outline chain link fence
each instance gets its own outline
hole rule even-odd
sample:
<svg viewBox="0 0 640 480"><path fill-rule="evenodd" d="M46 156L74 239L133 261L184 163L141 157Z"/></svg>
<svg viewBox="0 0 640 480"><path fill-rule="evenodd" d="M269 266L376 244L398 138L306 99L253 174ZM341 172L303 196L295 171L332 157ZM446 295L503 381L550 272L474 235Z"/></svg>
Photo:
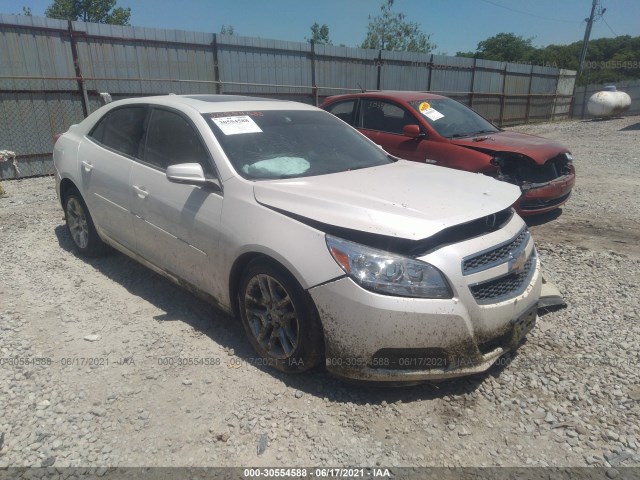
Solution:
<svg viewBox="0 0 640 480"><path fill-rule="evenodd" d="M35 91L32 79L12 79L13 91L3 90L0 94L0 127L0 149L15 153L15 161L10 160L5 156L6 160L0 164L0 178L14 178L53 174L53 166L51 160L54 134L66 131L70 125L82 121L84 117L78 91Z"/></svg>

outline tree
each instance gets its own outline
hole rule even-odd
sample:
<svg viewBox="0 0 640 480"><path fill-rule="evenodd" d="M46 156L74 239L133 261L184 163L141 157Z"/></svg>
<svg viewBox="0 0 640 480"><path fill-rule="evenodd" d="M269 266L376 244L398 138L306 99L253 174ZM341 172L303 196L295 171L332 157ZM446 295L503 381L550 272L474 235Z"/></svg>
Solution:
<svg viewBox="0 0 640 480"><path fill-rule="evenodd" d="M430 36L422 32L418 24L414 22L407 22L405 14L391 11L395 0L385 0L380 8L381 12L378 16L374 17L369 16L369 23L366 39L361 43L361 48L378 49L392 51L429 52L437 47L435 44L431 43Z"/></svg>
<svg viewBox="0 0 640 480"><path fill-rule="evenodd" d="M457 52L455 56L477 58L502 61L516 61L551 67L573 70L577 70L579 55L583 41L578 41L565 45L549 45L538 49L532 45L532 39L526 39L511 33L501 33L479 42L477 50L473 52ZM615 82L640 78L640 66L637 60L637 53L640 49L640 36L634 37L625 35L612 38L601 38L590 41L586 67L582 75L577 81L579 85Z"/></svg>
<svg viewBox="0 0 640 480"><path fill-rule="evenodd" d="M468 57L473 57L488 60L512 62L530 62L536 49L532 44L533 38L526 38L518 36L513 33L499 33L480 42L479 42L475 52L457 52L455 56Z"/></svg>
<svg viewBox="0 0 640 480"><path fill-rule="evenodd" d="M24 6L22 8L22 13L19 15L26 16L32 16L32 12L30 7Z"/></svg>
<svg viewBox="0 0 640 480"><path fill-rule="evenodd" d="M116 0L53 0L53 2L45 11L46 17L67 20L78 20L88 22L119 25L130 25L129 21L131 14L131 8L126 8L116 7Z"/></svg>
<svg viewBox="0 0 640 480"><path fill-rule="evenodd" d="M313 41L316 43L326 44L331 45L332 43L329 37L329 27L325 24L320 25L316 22L310 27L312 35L310 39L306 39L310 42Z"/></svg>
<svg viewBox="0 0 640 480"><path fill-rule="evenodd" d="M235 35L235 30L233 26L232 25L228 25L228 26L223 24L220 31L220 34L229 35Z"/></svg>
<svg viewBox="0 0 640 480"><path fill-rule="evenodd" d="M589 41L589 48L583 74L578 80L579 85L587 84L612 83L640 78L640 66L637 59L637 53L640 49L640 36L632 37L628 35L624 35L613 38L601 38ZM535 52L538 63L577 71L578 60L582 42L578 41L568 45L550 45Z"/></svg>

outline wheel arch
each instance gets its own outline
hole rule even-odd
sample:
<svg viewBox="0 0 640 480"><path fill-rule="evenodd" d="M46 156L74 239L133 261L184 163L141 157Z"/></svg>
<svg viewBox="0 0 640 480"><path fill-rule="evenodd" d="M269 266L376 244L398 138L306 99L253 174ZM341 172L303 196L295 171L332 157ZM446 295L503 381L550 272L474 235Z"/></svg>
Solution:
<svg viewBox="0 0 640 480"><path fill-rule="evenodd" d="M252 250L243 253L235 260L230 270L229 277L229 296L232 309L235 315L239 315L238 306L238 301L237 296L242 275L249 263L257 259L261 259L276 266L281 269L289 275L299 284L303 291L307 292L309 286L305 284L300 273L287 262L277 258L277 255L273 255L269 252L265 252L257 250Z"/></svg>
<svg viewBox="0 0 640 480"><path fill-rule="evenodd" d="M241 321L240 304L238 296L244 271L253 261L260 260L270 264L278 270L280 270L298 284L301 290L302 295L306 298L306 302L317 328L315 331L317 336L313 337L317 343L317 347L316 354L323 358L326 350L326 337L324 329L324 325L318 311L317 305L308 291L308 287L305 287L294 270L273 256L263 252L255 251L250 252L246 252L239 256L234 263L230 272L229 292L233 314Z"/></svg>
<svg viewBox="0 0 640 480"><path fill-rule="evenodd" d="M237 296L242 275L249 263L257 259L261 259L267 262L273 263L286 271L295 279L299 282L295 275L283 264L271 256L265 253L256 251L252 251L250 252L245 252L236 259L231 268L229 276L229 296L232 309L235 316L239 316L239 306Z"/></svg>
<svg viewBox="0 0 640 480"><path fill-rule="evenodd" d="M67 178L63 178L60 182L60 200L61 204L64 208L65 201L68 194L74 191L81 195L79 189L71 179Z"/></svg>

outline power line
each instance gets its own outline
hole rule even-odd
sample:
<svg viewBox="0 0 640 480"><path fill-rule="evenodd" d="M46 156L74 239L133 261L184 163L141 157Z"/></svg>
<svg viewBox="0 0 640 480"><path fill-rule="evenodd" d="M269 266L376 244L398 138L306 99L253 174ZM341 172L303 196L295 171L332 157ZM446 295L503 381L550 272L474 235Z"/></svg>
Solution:
<svg viewBox="0 0 640 480"><path fill-rule="evenodd" d="M574 23L574 21L569 21L569 20L553 18L542 16L528 12L523 11L519 10L497 3L490 0L481 0L486 3L517 13L528 16L546 20L559 22L566 23Z"/></svg>
<svg viewBox="0 0 640 480"><path fill-rule="evenodd" d="M605 23L605 24L613 34L613 35L617 37L618 35L612 28L608 23L604 17L604 13L605 13L607 9L602 6L601 7L598 17Z"/></svg>
<svg viewBox="0 0 640 480"><path fill-rule="evenodd" d="M617 37L618 35L612 28L608 23L604 17L602 16L601 18L606 25L613 34L613 35Z"/></svg>

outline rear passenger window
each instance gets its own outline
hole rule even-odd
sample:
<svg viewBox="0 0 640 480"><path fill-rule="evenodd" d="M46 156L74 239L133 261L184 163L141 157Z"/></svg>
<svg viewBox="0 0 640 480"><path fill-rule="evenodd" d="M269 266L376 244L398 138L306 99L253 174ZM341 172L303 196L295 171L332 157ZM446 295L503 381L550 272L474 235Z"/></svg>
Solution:
<svg viewBox="0 0 640 480"><path fill-rule="evenodd" d="M132 157L139 158L140 154L140 144L144 131L144 122L146 115L147 107L128 107L114 110L107 114L98 124L89 136L105 146Z"/></svg>
<svg viewBox="0 0 640 480"><path fill-rule="evenodd" d="M147 133L144 161L165 170L170 165L184 163L199 163L205 173L212 174L212 169L209 162L209 158L199 136L195 130L182 116L170 111L155 108L152 113Z"/></svg>
<svg viewBox="0 0 640 480"><path fill-rule="evenodd" d="M326 109L328 111L348 124L353 125L354 115L355 100L350 100L348 101L344 101L330 106Z"/></svg>

